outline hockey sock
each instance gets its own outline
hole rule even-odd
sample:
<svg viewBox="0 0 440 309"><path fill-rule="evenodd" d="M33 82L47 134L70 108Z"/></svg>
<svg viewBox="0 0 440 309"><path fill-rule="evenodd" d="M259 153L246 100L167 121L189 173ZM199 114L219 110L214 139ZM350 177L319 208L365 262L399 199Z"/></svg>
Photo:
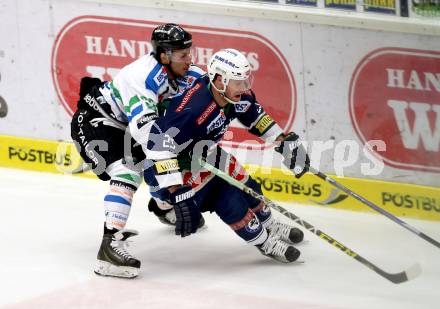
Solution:
<svg viewBox="0 0 440 309"><path fill-rule="evenodd" d="M109 168L108 174L111 175L110 188L104 199L105 216L106 226L110 229L115 228L119 230L124 228L128 218L131 208L132 200L135 193L140 184L141 180L139 174L119 164L115 165L111 164Z"/></svg>
<svg viewBox="0 0 440 309"><path fill-rule="evenodd" d="M229 224L231 228L235 231L236 234L248 243L252 245L259 245L263 243L267 239L268 235L267 231L263 227L258 218L250 208L244 218L232 224Z"/></svg>
<svg viewBox="0 0 440 309"><path fill-rule="evenodd" d="M262 202L260 202L256 207L252 208L252 210L256 215L265 228L266 227L270 224L269 223L273 218L270 207L265 204Z"/></svg>
<svg viewBox="0 0 440 309"><path fill-rule="evenodd" d="M106 224L109 229L115 228L119 230L124 228L130 212L132 200L134 194L137 188L132 185L128 183L115 180L110 180L110 189L104 199L104 203L106 220Z"/></svg>

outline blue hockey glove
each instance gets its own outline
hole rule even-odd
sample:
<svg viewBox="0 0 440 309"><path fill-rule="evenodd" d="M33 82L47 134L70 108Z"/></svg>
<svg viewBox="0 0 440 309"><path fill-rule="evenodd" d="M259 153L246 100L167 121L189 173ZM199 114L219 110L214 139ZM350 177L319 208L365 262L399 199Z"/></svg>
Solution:
<svg viewBox="0 0 440 309"><path fill-rule="evenodd" d="M283 157L283 164L288 168L294 172L296 178L299 178L303 175L309 170L310 164L310 159L304 146L300 143L298 135L290 131L284 138L281 142L279 146L275 147L275 150L280 153Z"/></svg>
<svg viewBox="0 0 440 309"><path fill-rule="evenodd" d="M181 186L175 192L170 193L169 200L173 206L176 214L176 219L175 234L184 237L196 232L199 226L201 215L197 204L193 197L194 196L194 192L190 186Z"/></svg>

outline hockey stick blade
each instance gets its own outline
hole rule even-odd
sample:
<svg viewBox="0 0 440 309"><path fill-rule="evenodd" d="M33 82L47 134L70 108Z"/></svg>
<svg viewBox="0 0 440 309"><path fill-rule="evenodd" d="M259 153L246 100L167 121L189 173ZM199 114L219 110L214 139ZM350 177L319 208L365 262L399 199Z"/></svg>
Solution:
<svg viewBox="0 0 440 309"><path fill-rule="evenodd" d="M344 186L332 178L319 171L314 169L311 166L310 171L318 177L323 180L349 195L364 204L381 214L385 216L389 219L400 225L411 232L440 249L440 243L434 239L420 231L406 222L393 215L382 208L378 206Z"/></svg>
<svg viewBox="0 0 440 309"><path fill-rule="evenodd" d="M204 161L200 161L200 165L217 176L221 178L230 184L245 192L255 198L263 202L303 227L323 240L327 242L335 248L343 252L347 255L353 258L389 281L397 284L405 282L415 278L421 273L421 268L419 264L415 264L408 269L404 271L396 273L389 273L380 268L341 243L325 233L316 228L309 223L301 219L296 215L277 204L276 204L263 195L261 195L237 180Z"/></svg>

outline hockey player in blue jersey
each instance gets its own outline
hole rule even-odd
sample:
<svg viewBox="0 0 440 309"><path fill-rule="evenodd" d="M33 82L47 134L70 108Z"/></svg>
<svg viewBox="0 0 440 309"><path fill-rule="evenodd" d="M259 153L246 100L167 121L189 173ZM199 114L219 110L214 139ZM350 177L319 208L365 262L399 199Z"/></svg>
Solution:
<svg viewBox="0 0 440 309"><path fill-rule="evenodd" d="M146 144L148 123L159 117L161 103L166 99L180 94L192 84L204 71L192 64L191 49L192 35L176 24L163 24L154 29L151 39L153 52L138 59L122 68L112 81L103 82L95 78L85 77L81 81L78 109L72 118L71 134L77 148L85 162L91 164L99 178L106 181L110 180L110 188L104 199L105 221L103 239L98 254L95 272L100 275L132 278L137 276L140 268L140 261L129 254L125 247L126 239L137 234L137 232L124 229L130 212L133 197L142 179L142 165L138 164L145 156L141 146Z"/></svg>
<svg viewBox="0 0 440 309"><path fill-rule="evenodd" d="M292 245L303 241L303 231L280 222L272 215L269 207L227 183L223 180L200 167L198 159L203 158L261 193L261 188L253 179L245 174L233 157L229 155L218 145L232 120L238 119L250 132L268 142L279 141L279 146L275 149L283 155L285 164L294 171L297 177L301 177L308 169L310 160L304 147L299 143L298 135L292 133L284 134L281 128L264 110L251 90L251 72L249 63L244 55L233 49L225 49L214 54L208 64L208 74L199 78L191 88L178 97L173 98L164 116L149 123L146 166L144 176L153 196L173 206L177 219L175 233L184 237L196 232L199 224L200 212L208 211L215 212L240 237L250 244L255 246L265 255L286 263L297 260L301 252Z"/></svg>

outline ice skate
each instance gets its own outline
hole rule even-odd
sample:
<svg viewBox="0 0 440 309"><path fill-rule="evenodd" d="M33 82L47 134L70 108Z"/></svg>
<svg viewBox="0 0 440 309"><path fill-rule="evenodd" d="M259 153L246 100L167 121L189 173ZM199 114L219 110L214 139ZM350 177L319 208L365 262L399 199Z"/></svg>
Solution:
<svg viewBox="0 0 440 309"><path fill-rule="evenodd" d="M96 266L94 271L97 275L130 278L138 276L140 268L141 262L129 254L126 249L128 245L127 239L138 234L135 230L123 230L113 233L106 232L111 230L107 230L104 234L100 248L98 253Z"/></svg>
<svg viewBox="0 0 440 309"><path fill-rule="evenodd" d="M269 234L269 236L265 242L261 245L257 246L257 247L263 255L270 257L280 262L286 263L290 263L296 261L300 255L300 251L291 245L284 241L279 238L279 235L273 234Z"/></svg>
<svg viewBox="0 0 440 309"><path fill-rule="evenodd" d="M279 236L281 240L293 244L297 244L304 240L304 233L299 229L283 223L275 219L272 219L267 226L267 228L271 234L274 234Z"/></svg>

